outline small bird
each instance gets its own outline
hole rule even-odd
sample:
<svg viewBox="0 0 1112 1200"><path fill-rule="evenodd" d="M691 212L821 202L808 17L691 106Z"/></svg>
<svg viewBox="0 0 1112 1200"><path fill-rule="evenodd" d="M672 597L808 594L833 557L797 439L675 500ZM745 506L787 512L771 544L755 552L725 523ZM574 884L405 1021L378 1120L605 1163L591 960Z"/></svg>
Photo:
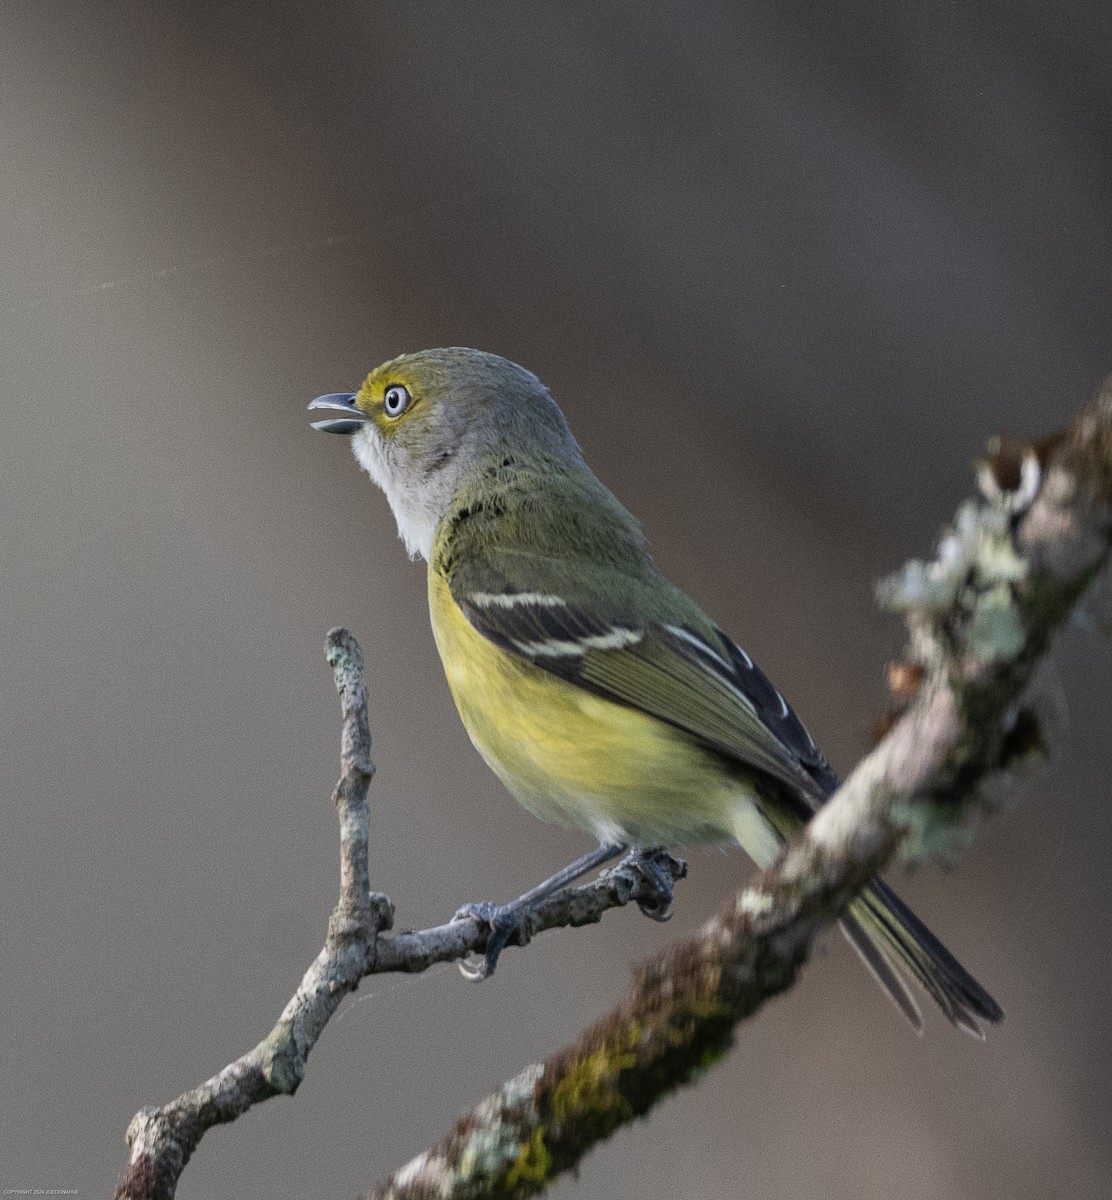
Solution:
<svg viewBox="0 0 1112 1200"><path fill-rule="evenodd" d="M762 867L835 791L838 779L791 708L747 654L657 569L638 523L589 469L560 409L535 374L504 358L468 348L442 348L397 357L372 371L357 391L321 395L308 406L339 414L313 424L317 430L352 436L354 455L386 495L409 555L426 559L432 631L460 717L478 752L515 797L537 816L590 832L600 846L509 905L477 904L460 911L489 925L484 977L516 930L524 905L632 848L652 874L651 848L706 842L737 842ZM841 923L848 939L916 1030L922 1019L906 980L916 980L957 1027L983 1038L980 1022L1000 1022L1001 1008L879 877L853 901ZM667 909L669 883L657 867L662 911Z"/></svg>

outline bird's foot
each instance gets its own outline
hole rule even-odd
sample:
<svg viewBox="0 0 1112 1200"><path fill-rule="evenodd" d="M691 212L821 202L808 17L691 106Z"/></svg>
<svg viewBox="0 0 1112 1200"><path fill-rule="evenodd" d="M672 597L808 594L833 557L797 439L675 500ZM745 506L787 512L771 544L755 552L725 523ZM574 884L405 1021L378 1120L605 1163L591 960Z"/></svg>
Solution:
<svg viewBox="0 0 1112 1200"><path fill-rule="evenodd" d="M674 881L686 875L686 863L672 855L662 847L647 848L636 847L618 864L616 870L628 865L638 871L652 889L652 894L637 901L638 905L644 915L661 922L669 920L674 912Z"/></svg>
<svg viewBox="0 0 1112 1200"><path fill-rule="evenodd" d="M493 973L502 950L511 942L522 946L528 943L531 933L527 918L536 905L589 872L615 858L625 850L624 844L605 842L576 860L509 903L502 905L486 902L466 905L455 914L453 920L474 920L488 927L489 933L484 958L473 954L460 964L461 973L475 981L487 978Z"/></svg>
<svg viewBox="0 0 1112 1200"><path fill-rule="evenodd" d="M512 942L521 945L526 945L530 937L525 925L526 907L517 902L501 905L491 902L478 902L465 905L454 914L452 921L473 920L489 929L484 953L469 955L458 963L461 972L467 979L478 982L489 978L494 972L503 949Z"/></svg>
<svg viewBox="0 0 1112 1200"><path fill-rule="evenodd" d="M458 964L466 978L476 981L487 979L494 973L502 951L510 944L525 946L530 939L532 931L529 918L538 903L621 851L622 847L605 844L510 903L479 902L465 905L454 914L452 921L472 920L489 930L482 953L472 953ZM642 912L654 920L665 921L672 916L674 881L686 875L687 867L684 861L658 848L636 848L624 857L613 870L627 869L638 874L648 886L648 893L637 900Z"/></svg>

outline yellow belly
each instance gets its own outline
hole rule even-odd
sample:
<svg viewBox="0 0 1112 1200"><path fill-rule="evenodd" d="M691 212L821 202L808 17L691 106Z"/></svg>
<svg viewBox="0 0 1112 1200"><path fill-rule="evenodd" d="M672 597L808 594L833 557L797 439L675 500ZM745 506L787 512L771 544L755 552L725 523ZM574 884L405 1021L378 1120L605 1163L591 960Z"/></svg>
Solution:
<svg viewBox="0 0 1112 1200"><path fill-rule="evenodd" d="M588 830L601 840L670 845L706 841L739 840L759 863L775 855L777 840L755 806L755 796L746 779L723 758L680 731L648 715L598 697L496 647L473 629L455 604L443 579L429 570L430 613L435 639L460 717L480 755L523 805L544 819Z"/></svg>

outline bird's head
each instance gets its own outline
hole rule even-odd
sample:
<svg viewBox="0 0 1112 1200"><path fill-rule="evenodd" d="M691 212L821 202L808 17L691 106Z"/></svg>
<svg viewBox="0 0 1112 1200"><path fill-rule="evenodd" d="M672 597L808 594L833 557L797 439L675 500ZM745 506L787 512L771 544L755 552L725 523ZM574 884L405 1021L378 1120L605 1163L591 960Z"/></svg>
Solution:
<svg viewBox="0 0 1112 1200"><path fill-rule="evenodd" d="M335 416L313 423L317 430L350 435L355 456L386 495L410 555L428 558L438 523L450 510L459 485L474 473L513 460L532 463L541 457L568 464L582 460L561 411L535 375L503 357L473 349L453 347L402 355L372 370L356 393L332 393L313 400L309 409L334 411Z"/></svg>

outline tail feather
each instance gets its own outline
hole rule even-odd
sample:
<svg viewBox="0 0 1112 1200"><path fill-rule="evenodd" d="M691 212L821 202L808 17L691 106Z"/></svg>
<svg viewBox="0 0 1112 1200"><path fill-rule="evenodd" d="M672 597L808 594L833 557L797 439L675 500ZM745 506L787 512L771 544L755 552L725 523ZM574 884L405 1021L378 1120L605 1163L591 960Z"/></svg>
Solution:
<svg viewBox="0 0 1112 1200"><path fill-rule="evenodd" d="M1005 1015L998 1004L884 882L876 879L855 899L842 923L844 933L884 989L917 1030L923 1028L919 1011L903 977L910 976L933 998L954 1025L977 1038L985 1037L979 1021L997 1024Z"/></svg>
<svg viewBox="0 0 1112 1200"><path fill-rule="evenodd" d="M923 1024L920 1009L906 982L893 966L886 954L876 943L858 920L853 915L846 915L841 922L842 931L878 983L905 1016L917 1033L922 1034Z"/></svg>

